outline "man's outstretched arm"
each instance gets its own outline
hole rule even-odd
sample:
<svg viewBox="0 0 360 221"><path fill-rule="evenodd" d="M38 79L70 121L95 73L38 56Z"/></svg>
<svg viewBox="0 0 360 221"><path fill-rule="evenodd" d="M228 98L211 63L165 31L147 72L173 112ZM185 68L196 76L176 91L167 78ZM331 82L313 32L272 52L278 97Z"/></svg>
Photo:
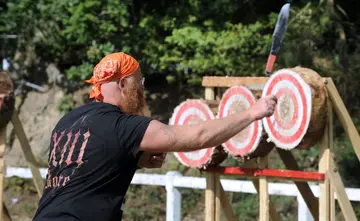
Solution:
<svg viewBox="0 0 360 221"><path fill-rule="evenodd" d="M206 121L196 125L167 125L155 120L150 123L146 131L140 146L141 150L153 152L184 152L197 150L220 145L228 140L244 129L256 120L270 116L273 114L276 103L276 96L269 96L260 99L256 104L247 110L240 113L220 119Z"/></svg>

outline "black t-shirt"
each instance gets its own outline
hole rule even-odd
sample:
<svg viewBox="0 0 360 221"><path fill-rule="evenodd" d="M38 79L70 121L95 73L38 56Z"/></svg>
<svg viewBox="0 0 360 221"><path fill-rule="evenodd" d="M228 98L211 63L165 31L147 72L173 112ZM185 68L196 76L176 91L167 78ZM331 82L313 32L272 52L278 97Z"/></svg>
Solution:
<svg viewBox="0 0 360 221"><path fill-rule="evenodd" d="M73 110L61 119L52 132L51 137L49 157L49 167L43 195L40 200L38 209L33 221L55 220L60 221L120 221L122 217L122 204L127 190L137 168L137 156L141 140L152 118L125 114L116 106L110 104L94 102Z"/></svg>

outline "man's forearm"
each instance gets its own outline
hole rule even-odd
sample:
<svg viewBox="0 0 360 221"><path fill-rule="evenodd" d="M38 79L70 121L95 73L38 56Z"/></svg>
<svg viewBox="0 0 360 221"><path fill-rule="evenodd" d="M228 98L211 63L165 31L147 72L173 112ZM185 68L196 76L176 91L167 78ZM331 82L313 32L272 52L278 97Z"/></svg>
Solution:
<svg viewBox="0 0 360 221"><path fill-rule="evenodd" d="M151 122L145 134L141 144L141 149L143 150L155 152L184 152L193 151L206 148L218 146L227 141L255 121L272 115L274 111L277 100L275 95L270 95L260 99L254 106L240 113L220 119L206 121L196 125L167 125L155 120Z"/></svg>
<svg viewBox="0 0 360 221"><path fill-rule="evenodd" d="M199 136L200 144L200 148L206 148L220 145L228 140L244 129L251 124L255 120L249 111L243 111L241 113L223 118L210 121L205 121L202 125L202 129Z"/></svg>
<svg viewBox="0 0 360 221"><path fill-rule="evenodd" d="M253 118L249 111L244 111L238 114L226 117L221 119L209 120L197 125L192 125L172 126L164 128L164 132L168 138L167 147L165 151L172 152L187 152L216 146L220 145L228 140L244 129L254 121L254 116Z"/></svg>

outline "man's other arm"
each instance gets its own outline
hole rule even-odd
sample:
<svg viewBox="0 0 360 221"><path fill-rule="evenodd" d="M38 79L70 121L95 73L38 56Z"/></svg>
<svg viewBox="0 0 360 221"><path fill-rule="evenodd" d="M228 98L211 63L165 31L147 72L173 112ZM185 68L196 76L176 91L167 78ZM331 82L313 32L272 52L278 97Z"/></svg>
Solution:
<svg viewBox="0 0 360 221"><path fill-rule="evenodd" d="M240 113L220 119L209 120L196 125L167 125L155 120L151 121L145 133L142 141L140 145L141 150L152 152L188 152L220 145L231 138L251 124L251 123L264 117L268 117L272 115L277 101L275 96L268 96L263 98L262 98L252 107Z"/></svg>

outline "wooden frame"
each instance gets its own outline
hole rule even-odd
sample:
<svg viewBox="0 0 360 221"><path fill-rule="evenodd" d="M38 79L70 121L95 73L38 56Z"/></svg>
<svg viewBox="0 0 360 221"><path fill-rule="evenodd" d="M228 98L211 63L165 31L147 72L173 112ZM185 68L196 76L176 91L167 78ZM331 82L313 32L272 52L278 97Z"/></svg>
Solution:
<svg viewBox="0 0 360 221"><path fill-rule="evenodd" d="M267 157L259 158L258 163L249 168L229 167L211 167L203 170L207 175L207 184L205 200L205 221L216 221L220 220L220 204L228 221L234 221L236 218L220 182L220 175L234 175L250 177L259 195L259 221L278 221L280 218L269 198L268 191L268 179L287 179L294 182L308 207L315 221L325 221L334 220L335 216L335 205L334 192L336 192L338 201L346 221L353 221L357 220L355 213L347 196L340 175L337 170L334 161L331 157L331 152L333 144L333 110L334 110L344 128L346 133L352 144L359 161L360 159L360 146L355 144L360 144L360 137L352 120L331 78L323 78L328 94L328 120L324 134L320 143L319 158L319 172L305 172L301 171L294 157L291 152L276 148L277 151L287 170L279 170L267 168ZM207 76L203 78L202 85L205 89L205 101L213 109L221 98L220 88L225 88L233 86L245 86L254 92L254 94L259 96L269 77L219 77ZM306 181L311 181L319 183L320 191L319 199L315 197L309 185Z"/></svg>
<svg viewBox="0 0 360 221"><path fill-rule="evenodd" d="M39 199L42 195L42 191L44 186L44 182L41 176L40 172L39 165L34 156L27 138L20 120L15 109L11 121L14 127L14 131L20 142L23 153L31 171L34 183L37 190L38 195ZM0 131L0 202L3 202L3 207L0 206L0 221L4 220L5 221L10 221L12 220L9 213L7 208L3 201L3 186L5 169L4 156L5 149L6 143L6 127Z"/></svg>

